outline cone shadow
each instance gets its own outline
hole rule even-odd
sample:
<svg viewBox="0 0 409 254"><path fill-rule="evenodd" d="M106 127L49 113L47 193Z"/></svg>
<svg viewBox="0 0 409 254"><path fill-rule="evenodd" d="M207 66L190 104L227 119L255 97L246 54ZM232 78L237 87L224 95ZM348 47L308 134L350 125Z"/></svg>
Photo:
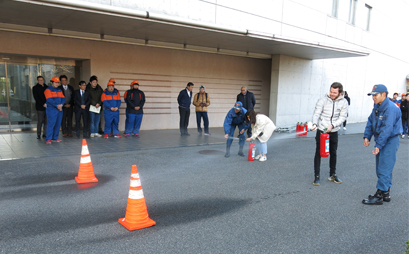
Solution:
<svg viewBox="0 0 409 254"><path fill-rule="evenodd" d="M18 218L5 221L0 230L3 240L19 237L31 237L42 234L46 234L54 232L64 232L108 223L110 227L114 228L115 235L108 235L104 232L92 242L104 242L127 237L134 237L134 232L147 232L148 228L141 230L129 231L118 223L118 219L124 216L126 207L118 207L118 203L107 203L109 206L95 208L91 206L78 208L72 207L66 209L67 213L63 215L51 212L28 216L19 216ZM179 224L187 224L195 221L209 219L213 217L217 217L241 208L251 203L251 199L244 200L238 199L227 199L220 198L216 199L209 199L189 200L180 202L168 203L148 206L149 217L156 222L156 226L150 227L151 230L159 230L165 227L173 226ZM98 213L94 214L97 209ZM87 239L88 244L91 242ZM124 232L119 234L116 232Z"/></svg>
<svg viewBox="0 0 409 254"><path fill-rule="evenodd" d="M57 197L61 196L61 193L69 193L94 187L100 187L111 180L114 176L106 175L97 175L99 181L98 183L82 184L77 184L74 179L77 174L70 174L63 177L56 181L51 180L56 179L55 175L50 175L50 177L47 175L43 175L40 177L44 180L42 182L34 181L31 183L27 183L20 188L12 187L12 190L6 191L1 191L1 198L5 200L23 198L27 198L41 196L46 196L49 198ZM17 183L21 181L21 179L16 179ZM14 182L11 186L15 186ZM36 186L36 184L39 185L41 186ZM79 186L84 185L86 186Z"/></svg>

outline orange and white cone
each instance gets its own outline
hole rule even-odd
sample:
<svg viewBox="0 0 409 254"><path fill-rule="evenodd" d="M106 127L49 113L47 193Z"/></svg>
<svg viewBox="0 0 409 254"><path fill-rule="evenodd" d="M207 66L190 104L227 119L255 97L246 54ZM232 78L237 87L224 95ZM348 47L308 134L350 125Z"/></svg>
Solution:
<svg viewBox="0 0 409 254"><path fill-rule="evenodd" d="M128 203L127 205L125 217L118 220L118 222L126 228L131 231L148 227L150 227L156 224L156 222L149 218L142 188L140 180L138 171L136 165L133 165L132 168L130 187L128 198Z"/></svg>
<svg viewBox="0 0 409 254"><path fill-rule="evenodd" d="M78 175L75 179L77 183L87 183L98 182L98 180L95 176L88 148L87 143L85 139L83 139L82 144L81 158L80 163Z"/></svg>

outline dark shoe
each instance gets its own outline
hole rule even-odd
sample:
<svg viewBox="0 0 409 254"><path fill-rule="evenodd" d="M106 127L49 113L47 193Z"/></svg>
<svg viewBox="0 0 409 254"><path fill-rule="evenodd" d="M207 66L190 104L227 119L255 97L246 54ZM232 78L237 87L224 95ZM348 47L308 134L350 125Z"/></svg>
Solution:
<svg viewBox="0 0 409 254"><path fill-rule="evenodd" d="M341 184L342 183L341 179L340 179L335 175L337 174L334 174L328 178L328 180L333 182L336 183Z"/></svg>
<svg viewBox="0 0 409 254"><path fill-rule="evenodd" d="M390 192L390 188L387 190L389 191L383 192L383 201L386 202L390 202L391 200Z"/></svg>
<svg viewBox="0 0 409 254"><path fill-rule="evenodd" d="M63 137L66 137L67 135L68 134L63 134Z"/></svg>
<svg viewBox="0 0 409 254"><path fill-rule="evenodd" d="M189 133L185 133L186 136L190 136L190 134Z"/></svg>
<svg viewBox="0 0 409 254"><path fill-rule="evenodd" d="M37 139L41 139L40 135L37 135Z"/></svg>
<svg viewBox="0 0 409 254"><path fill-rule="evenodd" d="M67 134L68 137L73 137L72 134Z"/></svg>
<svg viewBox="0 0 409 254"><path fill-rule="evenodd" d="M390 188L389 187L388 191L382 191L378 190L376 194L375 192L375 195L370 195L369 194L368 199L379 198L382 194L383 201L386 202L390 202L391 200L390 192Z"/></svg>
<svg viewBox="0 0 409 254"><path fill-rule="evenodd" d="M226 158L230 157L230 146L226 146L226 152L225 156Z"/></svg>
<svg viewBox="0 0 409 254"><path fill-rule="evenodd" d="M44 138L46 138L46 134L45 134L41 136Z"/></svg>
<svg viewBox="0 0 409 254"><path fill-rule="evenodd" d="M244 157L245 156L243 152L243 146L240 146L239 149L238 155Z"/></svg>
<svg viewBox="0 0 409 254"><path fill-rule="evenodd" d="M369 194L368 199L361 200L363 204L372 205L382 205L383 203L383 193L382 191L378 189L376 193L374 195L370 195Z"/></svg>
<svg viewBox="0 0 409 254"><path fill-rule="evenodd" d="M319 176L315 176L314 180L313 185L318 186L320 185L320 179L319 181L320 177Z"/></svg>

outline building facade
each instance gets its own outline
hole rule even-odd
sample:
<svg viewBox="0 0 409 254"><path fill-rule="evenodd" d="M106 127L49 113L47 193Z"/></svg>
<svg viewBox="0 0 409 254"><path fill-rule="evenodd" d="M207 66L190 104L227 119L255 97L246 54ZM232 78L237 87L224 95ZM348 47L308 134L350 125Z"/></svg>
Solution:
<svg viewBox="0 0 409 254"><path fill-rule="evenodd" d="M131 82L137 79L146 95L146 101L142 129L178 129L179 119L176 97L189 81L195 83L194 94L198 92L200 85L204 85L211 100L209 109L210 127L221 127L226 113L233 105L242 85L254 93L257 101L255 110L270 116L277 125L282 127L311 120L316 101L328 92L330 84L336 81L341 82L351 98L349 122L362 122L366 120L372 107L372 99L366 95L374 84L382 83L388 87L390 92L406 92L408 88L409 52L406 45L408 40L407 33L395 28L407 26L404 14L409 11L409 3L404 0L389 1L373 0L313 0L308 2L299 0L259 0L253 1L203 0L154 0L130 1L108 0L36 0L0 1L0 84L2 92L0 96L0 131L35 128L36 115L31 89L36 83L36 75L43 75L48 83L51 76L66 75L76 90L80 80L88 81L91 75L98 75L99 83L105 89L109 78L114 78L121 95L128 89ZM125 113L125 103L121 104L120 129L124 129ZM191 117L190 127L196 127L195 117Z"/></svg>

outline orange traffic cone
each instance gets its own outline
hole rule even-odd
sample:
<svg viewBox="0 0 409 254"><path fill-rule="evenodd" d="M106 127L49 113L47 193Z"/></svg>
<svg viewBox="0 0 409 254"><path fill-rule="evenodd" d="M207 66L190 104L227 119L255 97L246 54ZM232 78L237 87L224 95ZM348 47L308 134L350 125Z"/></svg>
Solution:
<svg viewBox="0 0 409 254"><path fill-rule="evenodd" d="M89 153L86 140L84 139L83 138L82 145L81 157L78 175L75 179L77 183L87 183L98 182L98 180L95 176L94 172L93 167Z"/></svg>
<svg viewBox="0 0 409 254"><path fill-rule="evenodd" d="M132 168L130 187L128 198L128 202L126 210L125 218L121 218L117 221L126 228L131 231L148 227L152 226L156 224L156 222L150 219L148 214L146 205L141 184L138 171L136 165L133 165Z"/></svg>

